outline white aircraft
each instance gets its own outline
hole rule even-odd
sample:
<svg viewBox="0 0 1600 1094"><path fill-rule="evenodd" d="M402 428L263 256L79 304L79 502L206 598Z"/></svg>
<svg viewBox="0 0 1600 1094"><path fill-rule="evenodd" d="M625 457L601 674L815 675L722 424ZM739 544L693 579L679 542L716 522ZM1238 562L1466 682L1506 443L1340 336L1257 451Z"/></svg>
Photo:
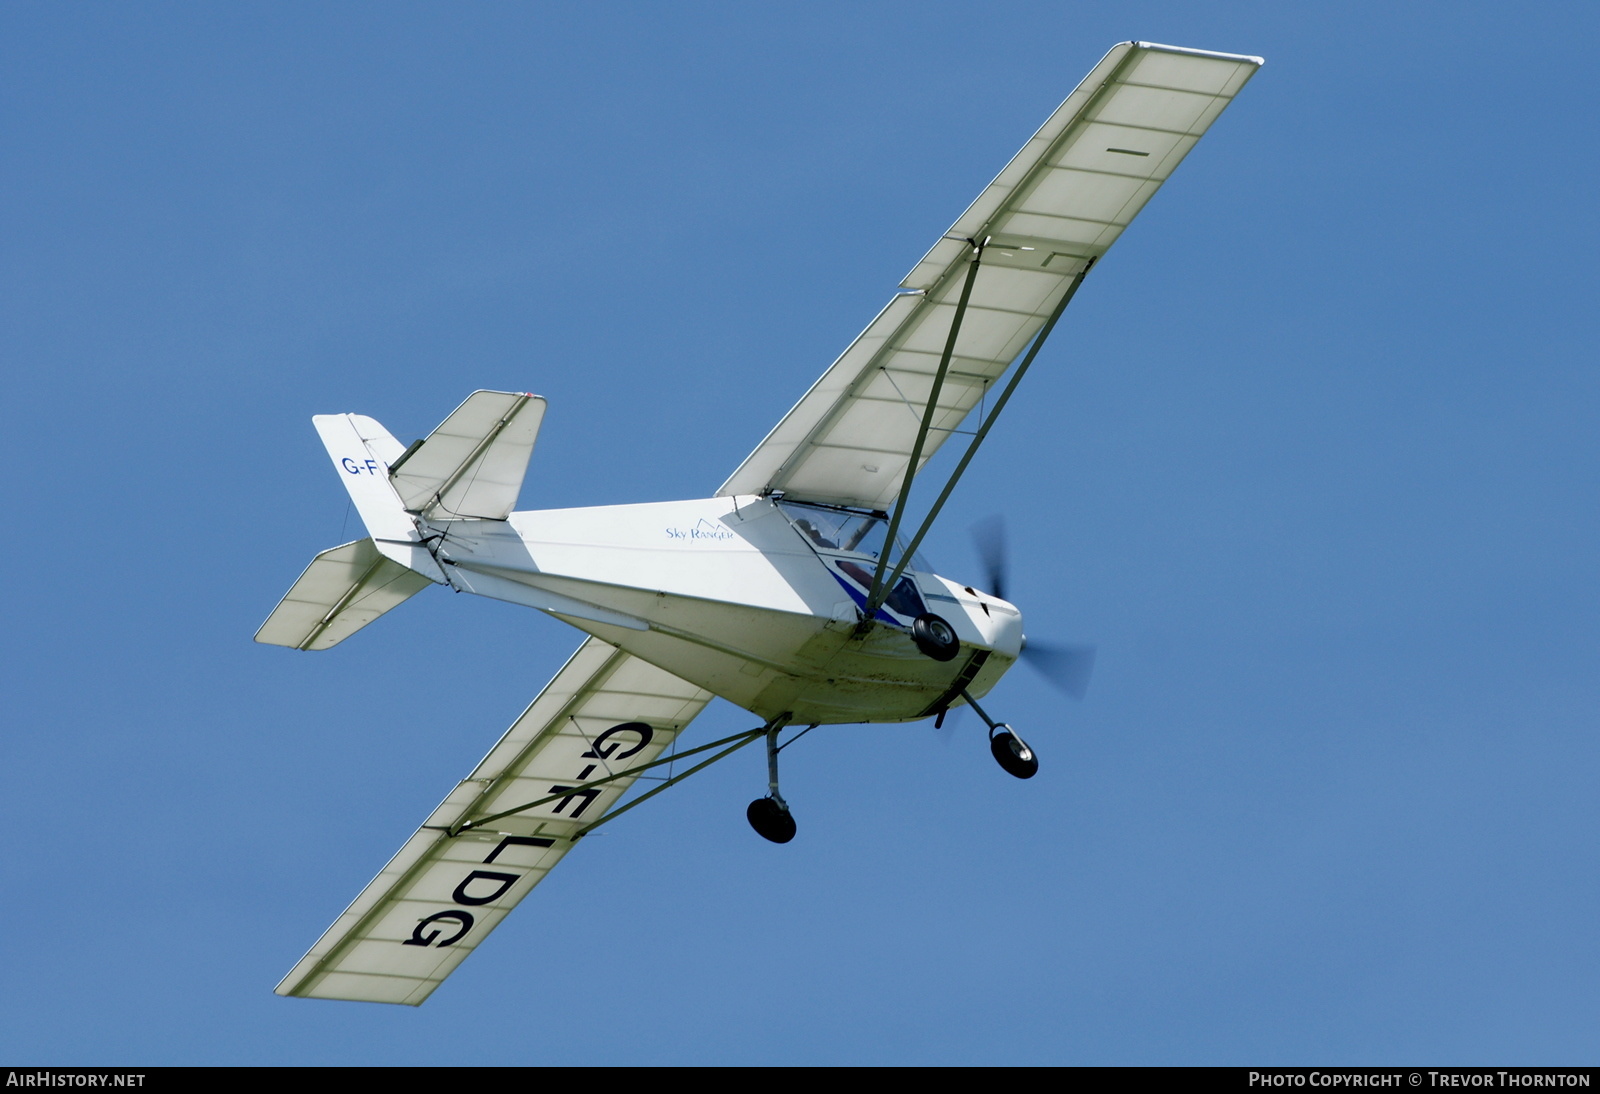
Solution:
<svg viewBox="0 0 1600 1094"><path fill-rule="evenodd" d="M333 646L432 583L532 607L572 624L589 636L516 722L279 984L278 994L420 1005L584 834L747 744L765 740L771 786L747 811L753 828L774 843L792 839L796 825L778 787L778 752L815 725L941 719L952 706L969 705L989 727L992 752L1006 772L1028 779L1038 760L1014 730L989 718L977 704L1025 651L1021 615L1003 596L996 562L987 593L928 572L916 548L1088 272L1258 68L1260 58L1135 42L1116 45L913 269L889 303L710 499L513 513L546 405L538 395L475 391L426 439L405 447L372 418L348 413L312 419L369 535L318 555L259 629L256 641L310 651ZM981 402L986 409L953 473L907 543L901 535L914 476ZM714 695L759 716L762 726L683 751L673 743ZM1093 650L1046 651L1066 689L1082 693ZM658 785L620 807L617 802L646 771Z"/></svg>

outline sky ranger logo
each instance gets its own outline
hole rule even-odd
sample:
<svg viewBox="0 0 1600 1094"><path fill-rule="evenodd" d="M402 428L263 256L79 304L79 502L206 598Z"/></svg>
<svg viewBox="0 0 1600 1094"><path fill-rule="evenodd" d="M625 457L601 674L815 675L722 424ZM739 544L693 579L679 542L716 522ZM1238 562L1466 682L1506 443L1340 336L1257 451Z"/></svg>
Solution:
<svg viewBox="0 0 1600 1094"><path fill-rule="evenodd" d="M676 541L688 541L725 540L732 539L735 534L719 523L714 523L702 517L693 527L686 529L674 527L669 527L664 530L669 539Z"/></svg>

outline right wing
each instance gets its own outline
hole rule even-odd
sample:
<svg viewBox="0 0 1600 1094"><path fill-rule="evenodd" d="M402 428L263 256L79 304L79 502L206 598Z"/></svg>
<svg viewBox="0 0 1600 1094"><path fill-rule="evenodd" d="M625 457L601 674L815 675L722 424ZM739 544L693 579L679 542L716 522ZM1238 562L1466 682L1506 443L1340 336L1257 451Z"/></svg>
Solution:
<svg viewBox="0 0 1600 1094"><path fill-rule="evenodd" d="M635 780L625 779L587 790L583 783L654 760L709 701L711 694L591 636L468 777L452 793L280 983L276 994L419 1005L571 848L575 832L604 815ZM455 826L569 789L574 793L534 810L522 811L453 837L448 834Z"/></svg>
<svg viewBox="0 0 1600 1094"><path fill-rule="evenodd" d="M1133 42L1115 46L902 282L902 289L718 491L719 495L761 494L781 490L794 499L884 510L901 486L964 280L972 240L989 239L921 459L925 464L1041 328L1076 276L1107 250L1261 64L1262 59Z"/></svg>

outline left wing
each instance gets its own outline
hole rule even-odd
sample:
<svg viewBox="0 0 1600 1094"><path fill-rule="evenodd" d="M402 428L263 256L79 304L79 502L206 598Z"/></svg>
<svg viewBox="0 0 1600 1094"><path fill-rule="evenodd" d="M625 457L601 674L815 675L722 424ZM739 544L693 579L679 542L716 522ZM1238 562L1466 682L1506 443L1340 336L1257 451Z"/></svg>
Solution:
<svg viewBox="0 0 1600 1094"><path fill-rule="evenodd" d="M974 241L989 239L921 459L925 464L1041 328L1081 272L1110 247L1260 65L1262 59L1129 41L1114 47L908 275L894 298L719 489L719 496L784 492L795 499L875 509L887 508L903 481L960 294Z"/></svg>
<svg viewBox="0 0 1600 1094"><path fill-rule="evenodd" d="M604 815L635 780L624 779L586 790L584 783L654 760L709 701L711 694L591 636L468 777L447 798L275 989L283 995L419 1005L571 848L576 832ZM570 789L571 795L452 837L448 832L475 818L487 816Z"/></svg>

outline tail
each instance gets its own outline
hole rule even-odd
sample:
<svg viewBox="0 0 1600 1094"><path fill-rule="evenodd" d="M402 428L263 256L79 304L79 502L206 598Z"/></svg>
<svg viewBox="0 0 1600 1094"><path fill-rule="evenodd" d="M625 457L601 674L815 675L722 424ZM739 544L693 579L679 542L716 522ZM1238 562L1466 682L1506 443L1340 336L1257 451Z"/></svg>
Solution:
<svg viewBox="0 0 1600 1094"><path fill-rule="evenodd" d="M336 644L431 583L449 584L426 545L427 522L463 519L505 520L515 505L546 405L542 397L480 390L471 395L425 439L405 448L376 420L355 414L319 415L312 420L370 536L318 554L258 631L255 641L299 649L324 649Z"/></svg>

